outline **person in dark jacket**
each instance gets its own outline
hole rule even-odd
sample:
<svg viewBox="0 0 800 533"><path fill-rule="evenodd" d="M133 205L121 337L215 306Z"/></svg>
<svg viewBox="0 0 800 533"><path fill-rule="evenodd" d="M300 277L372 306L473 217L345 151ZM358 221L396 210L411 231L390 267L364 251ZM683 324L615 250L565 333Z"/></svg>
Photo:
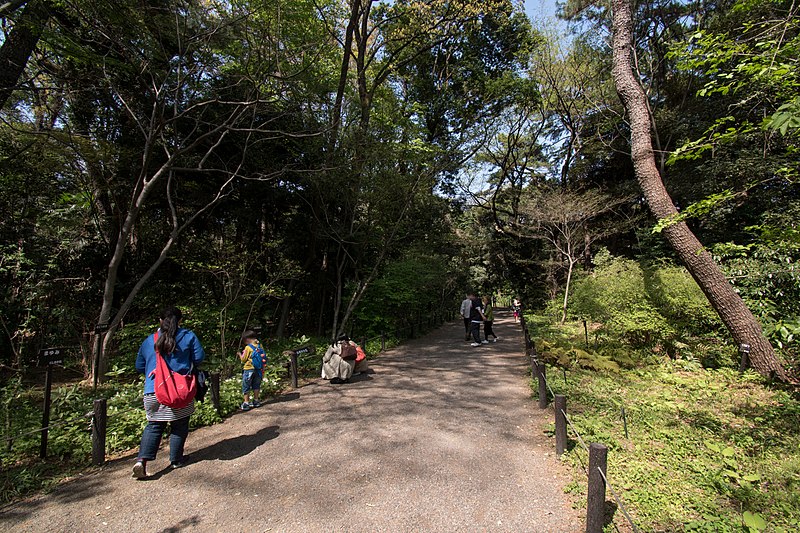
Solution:
<svg viewBox="0 0 800 533"><path fill-rule="evenodd" d="M470 331L473 341L470 345L474 347L489 343L487 341L481 341L480 334L481 325L485 320L486 318L483 312L483 305L482 300L478 297L473 295L470 317L471 323L471 329Z"/></svg>

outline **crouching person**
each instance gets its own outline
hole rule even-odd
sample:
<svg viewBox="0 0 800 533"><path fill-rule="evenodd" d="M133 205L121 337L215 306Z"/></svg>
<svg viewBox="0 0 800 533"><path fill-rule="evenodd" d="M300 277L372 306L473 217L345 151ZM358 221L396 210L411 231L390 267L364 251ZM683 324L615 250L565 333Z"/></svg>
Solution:
<svg viewBox="0 0 800 533"><path fill-rule="evenodd" d="M357 355L355 346L350 344L349 338L345 335L341 335L328 349L323 357L322 373L321 377L335 384L347 383L353 374Z"/></svg>

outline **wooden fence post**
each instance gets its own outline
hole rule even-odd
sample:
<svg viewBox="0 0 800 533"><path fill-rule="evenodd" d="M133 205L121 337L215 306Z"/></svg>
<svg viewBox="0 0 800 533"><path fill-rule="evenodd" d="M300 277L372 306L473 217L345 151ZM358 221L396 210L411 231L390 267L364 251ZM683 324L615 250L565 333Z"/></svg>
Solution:
<svg viewBox="0 0 800 533"><path fill-rule="evenodd" d="M292 388L297 390L298 386L298 356L296 351L292 350L290 354L290 364L291 376Z"/></svg>
<svg viewBox="0 0 800 533"><path fill-rule="evenodd" d="M545 364L543 363L537 362L536 365L538 381L538 402L539 408L543 409L547 408L548 402L547 394L546 373Z"/></svg>
<svg viewBox="0 0 800 533"><path fill-rule="evenodd" d="M589 447L589 462L586 523L586 533L602 533L605 520L605 483L604 476L607 470L607 454L608 450L605 445L597 443L591 443Z"/></svg>
<svg viewBox="0 0 800 533"><path fill-rule="evenodd" d="M92 429L92 461L94 465L101 466L105 463L106 433L107 427L107 400L104 398L94 400L93 406Z"/></svg>
<svg viewBox="0 0 800 533"><path fill-rule="evenodd" d="M555 395L554 399L555 415L555 425L556 447L556 451L558 455L562 455L566 451L567 439L566 401L566 395Z"/></svg>
<svg viewBox="0 0 800 533"><path fill-rule="evenodd" d="M211 380L211 397L213 406L220 416L222 415L221 411L220 394L220 374L217 372L210 374Z"/></svg>
<svg viewBox="0 0 800 533"><path fill-rule="evenodd" d="M46 368L45 387L45 391L42 422L41 428L40 453L40 458L44 460L47 456L48 437L51 402L52 374L52 365L48 363Z"/></svg>

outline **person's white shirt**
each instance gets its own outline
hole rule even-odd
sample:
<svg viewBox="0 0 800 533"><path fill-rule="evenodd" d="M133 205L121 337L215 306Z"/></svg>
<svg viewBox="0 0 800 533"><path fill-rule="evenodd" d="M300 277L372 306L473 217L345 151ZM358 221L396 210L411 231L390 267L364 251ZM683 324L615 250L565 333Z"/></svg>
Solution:
<svg viewBox="0 0 800 533"><path fill-rule="evenodd" d="M472 305L472 302L470 298L466 298L462 303L460 309L460 313L463 318L469 318Z"/></svg>

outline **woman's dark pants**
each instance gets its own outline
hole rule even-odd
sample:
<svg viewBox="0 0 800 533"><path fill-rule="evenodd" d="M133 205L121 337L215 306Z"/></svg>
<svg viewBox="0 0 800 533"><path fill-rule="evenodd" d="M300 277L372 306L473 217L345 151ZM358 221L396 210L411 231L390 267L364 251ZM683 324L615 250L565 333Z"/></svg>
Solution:
<svg viewBox="0 0 800 533"><path fill-rule="evenodd" d="M185 442L189 431L189 416L171 422L149 421L144 429L141 441L138 459L154 460L161 442L162 436L167 424L171 424L170 441L170 463L177 463L182 461Z"/></svg>

